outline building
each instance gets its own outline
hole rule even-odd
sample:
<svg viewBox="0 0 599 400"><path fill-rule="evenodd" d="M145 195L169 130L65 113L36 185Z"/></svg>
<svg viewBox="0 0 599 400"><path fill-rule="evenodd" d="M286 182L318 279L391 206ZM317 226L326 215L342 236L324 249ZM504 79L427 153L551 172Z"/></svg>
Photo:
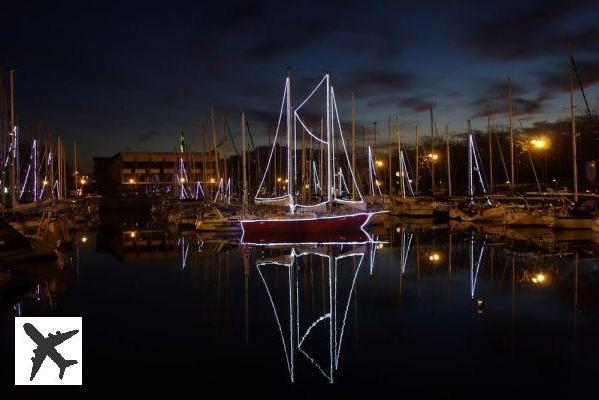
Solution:
<svg viewBox="0 0 599 400"><path fill-rule="evenodd" d="M97 191L102 194L117 193L128 190L138 191L141 187L145 191L154 191L167 190L175 184L180 183L181 179L197 182L210 182L214 183L218 175L216 167L216 156L214 152L206 153L154 152L120 152L111 157L94 157L94 175Z"/></svg>

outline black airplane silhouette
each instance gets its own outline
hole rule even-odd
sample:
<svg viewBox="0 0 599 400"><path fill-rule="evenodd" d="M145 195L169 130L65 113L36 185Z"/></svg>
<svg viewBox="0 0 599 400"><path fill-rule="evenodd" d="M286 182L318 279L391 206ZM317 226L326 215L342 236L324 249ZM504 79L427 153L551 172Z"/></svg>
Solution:
<svg viewBox="0 0 599 400"><path fill-rule="evenodd" d="M65 360L64 357L54 348L79 332L80 331L75 330L64 333L57 331L55 335L50 333L46 338L30 323L25 323L23 327L26 333L38 346L34 351L35 356L31 358L33 363L30 380L31 382L39 370L47 355L60 369L59 377L62 381L66 367L79 363L75 360Z"/></svg>

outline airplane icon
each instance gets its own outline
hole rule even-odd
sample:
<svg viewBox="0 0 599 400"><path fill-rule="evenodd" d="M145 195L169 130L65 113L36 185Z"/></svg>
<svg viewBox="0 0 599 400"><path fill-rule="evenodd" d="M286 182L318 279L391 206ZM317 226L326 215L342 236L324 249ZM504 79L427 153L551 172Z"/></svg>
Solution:
<svg viewBox="0 0 599 400"><path fill-rule="evenodd" d="M25 323L23 326L25 332L38 346L34 351L35 356L31 358L33 364L30 379L31 382L39 370L47 355L60 369L59 378L62 380L65 371L67 367L78 363L78 360L65 360L63 356L54 348L79 332L78 330L74 330L64 333L57 331L55 335L50 333L46 338L30 323Z"/></svg>

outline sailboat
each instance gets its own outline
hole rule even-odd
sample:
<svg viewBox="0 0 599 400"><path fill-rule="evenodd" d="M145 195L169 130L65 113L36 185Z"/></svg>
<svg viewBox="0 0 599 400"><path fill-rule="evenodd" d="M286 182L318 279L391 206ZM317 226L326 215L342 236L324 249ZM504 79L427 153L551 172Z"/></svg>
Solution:
<svg viewBox="0 0 599 400"><path fill-rule="evenodd" d="M375 213L358 211L364 207L364 200L356 182L356 178L350 162L344 137L342 131L334 90L330 82L330 75L326 74L308 96L294 108L291 103L291 77L289 73L285 81L282 101L273 143L268 162L254 199L256 204L281 206L289 208L289 212L282 214L272 214L262 218L248 218L240 221L244 234L311 234L325 232L342 232L362 230ZM305 133L326 149L321 180L325 189L321 189L321 202L316 204L300 204L297 183L303 181L297 178L298 173L297 136ZM287 161L286 191L283 195L272 197L261 197L265 191L264 184L270 168L273 154L277 146L276 142L282 125L283 113L286 117ZM323 86L326 90L326 137L315 135L302 118L302 108ZM336 188L335 180L336 168L341 168L344 163L352 184L357 191L360 200L344 197L344 193ZM338 134L343 151L337 154L335 138ZM343 213L338 209L342 206L352 208L355 212ZM336 165L338 154L341 161Z"/></svg>
<svg viewBox="0 0 599 400"><path fill-rule="evenodd" d="M449 213L449 218L472 222L492 222L502 220L505 214L505 207L501 205L493 203L489 197L487 196L488 192L482 168L482 163L477 148L474 136L469 121L468 146L468 190L469 200L465 203L451 209ZM474 197L475 191L474 172L476 172L482 193L488 197L482 202L477 202Z"/></svg>

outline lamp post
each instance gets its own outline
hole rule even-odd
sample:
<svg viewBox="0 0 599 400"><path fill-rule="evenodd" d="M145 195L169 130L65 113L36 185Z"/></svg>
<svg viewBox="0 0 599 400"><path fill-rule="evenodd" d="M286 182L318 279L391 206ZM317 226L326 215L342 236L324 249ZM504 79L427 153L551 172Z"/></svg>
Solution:
<svg viewBox="0 0 599 400"><path fill-rule="evenodd" d="M547 182L548 177L547 164L547 151L551 145L550 139L545 136L540 136L530 139L530 148L537 151L543 151L544 155L544 181L545 191L548 187L548 180Z"/></svg>

